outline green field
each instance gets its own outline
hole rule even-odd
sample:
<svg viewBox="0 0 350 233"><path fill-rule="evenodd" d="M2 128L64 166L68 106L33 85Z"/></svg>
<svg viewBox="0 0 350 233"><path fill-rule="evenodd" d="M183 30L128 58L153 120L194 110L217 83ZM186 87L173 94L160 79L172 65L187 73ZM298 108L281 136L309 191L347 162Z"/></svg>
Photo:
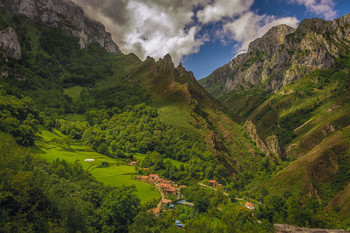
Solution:
<svg viewBox="0 0 350 233"><path fill-rule="evenodd" d="M64 135L57 131L50 132L46 130L42 130L40 134L41 139L37 141L36 145L32 149L34 153L38 154L47 161L51 162L57 159L61 159L70 162L80 161L84 169L89 171L97 180L102 182L107 185L118 186L127 185L125 186L135 185L137 189L137 195L141 200L142 203L146 202L150 200L160 198L159 194L153 186L132 179L132 175L136 174L134 167L124 164L124 162L116 160L104 155L100 154L85 146L77 143L71 142L69 143ZM103 161L108 163L108 167L100 167ZM84 162L85 159L94 159L94 162Z"/></svg>
<svg viewBox="0 0 350 233"><path fill-rule="evenodd" d="M172 159L168 158L164 159L164 162L169 161L178 168L180 168L181 164L184 165L186 165L186 163ZM133 154L133 156L135 159L142 160L145 158L145 155L143 154L136 153L138 154Z"/></svg>
<svg viewBox="0 0 350 233"><path fill-rule="evenodd" d="M68 95L70 97L75 101L79 99L80 99L80 94L83 88L80 86L76 86L72 87L64 89L64 94Z"/></svg>

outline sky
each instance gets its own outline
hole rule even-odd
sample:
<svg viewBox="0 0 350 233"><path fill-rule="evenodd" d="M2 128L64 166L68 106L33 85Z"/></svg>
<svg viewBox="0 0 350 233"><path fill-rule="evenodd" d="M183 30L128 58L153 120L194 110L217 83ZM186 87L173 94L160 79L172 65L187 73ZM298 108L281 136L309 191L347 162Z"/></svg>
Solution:
<svg viewBox="0 0 350 233"><path fill-rule="evenodd" d="M350 0L72 0L77 4L81 6L89 17L101 22L106 26L106 30L112 33L113 39L125 54L134 53L142 60L149 56L159 59L170 53L175 65L182 63L186 69L192 71L197 79L207 77L216 69L226 64L239 53L246 52L250 42L264 35L271 27L283 24L296 28L303 19L316 17L330 20L350 13Z"/></svg>

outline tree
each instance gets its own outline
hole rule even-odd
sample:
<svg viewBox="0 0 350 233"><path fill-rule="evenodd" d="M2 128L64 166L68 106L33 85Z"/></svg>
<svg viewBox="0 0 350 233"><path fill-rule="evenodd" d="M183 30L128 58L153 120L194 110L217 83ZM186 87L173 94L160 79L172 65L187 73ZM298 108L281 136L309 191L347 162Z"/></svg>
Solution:
<svg viewBox="0 0 350 233"><path fill-rule="evenodd" d="M102 229L103 232L127 232L128 226L130 226L133 220L139 211L140 205L140 200L135 194L136 189L135 186L127 187L124 186L117 188L111 192L103 203L101 207Z"/></svg>

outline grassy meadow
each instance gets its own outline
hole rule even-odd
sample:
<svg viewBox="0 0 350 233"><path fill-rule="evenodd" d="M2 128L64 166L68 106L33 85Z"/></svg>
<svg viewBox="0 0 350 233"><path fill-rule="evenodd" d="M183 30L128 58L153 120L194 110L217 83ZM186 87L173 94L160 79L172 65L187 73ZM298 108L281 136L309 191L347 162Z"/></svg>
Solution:
<svg viewBox="0 0 350 233"><path fill-rule="evenodd" d="M55 130L52 132L45 130L41 130L39 136L40 138L32 149L34 153L38 154L47 161L51 162L57 159L65 160L72 163L78 161L82 164L83 168L91 173L97 180L102 182L107 185L116 186L120 186L124 185L128 186L135 185L137 189L137 195L141 200L142 203L155 199L160 198L159 194L155 188L148 184L134 180L132 176L136 174L135 167L130 166L121 161L109 157L98 153L88 147L69 140L66 136L62 135L59 131ZM85 159L94 159L94 162L84 162ZM108 166L101 166L103 162L108 163Z"/></svg>

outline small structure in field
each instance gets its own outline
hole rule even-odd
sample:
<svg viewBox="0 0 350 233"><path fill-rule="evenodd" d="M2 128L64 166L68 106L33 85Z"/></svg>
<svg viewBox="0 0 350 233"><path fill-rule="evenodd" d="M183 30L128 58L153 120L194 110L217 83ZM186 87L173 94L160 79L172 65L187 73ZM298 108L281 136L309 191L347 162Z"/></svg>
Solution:
<svg viewBox="0 0 350 233"><path fill-rule="evenodd" d="M160 177L156 174L150 174L149 176L149 180L151 181L155 181Z"/></svg>
<svg viewBox="0 0 350 233"><path fill-rule="evenodd" d="M95 162L95 159L85 159L84 162Z"/></svg>
<svg viewBox="0 0 350 233"><path fill-rule="evenodd" d="M216 187L218 184L219 183L215 180L210 180L208 181L209 185L209 186L214 187Z"/></svg>
<svg viewBox="0 0 350 233"><path fill-rule="evenodd" d="M245 203L245 205L248 209L253 210L255 209L253 204L248 201Z"/></svg>
<svg viewBox="0 0 350 233"><path fill-rule="evenodd" d="M188 187L185 185L180 185L179 188L181 188L179 189L186 188Z"/></svg>
<svg viewBox="0 0 350 233"><path fill-rule="evenodd" d="M134 166L138 165L137 164L137 162L133 161L129 163L129 165Z"/></svg>
<svg viewBox="0 0 350 233"><path fill-rule="evenodd" d="M172 200L168 199L163 199L161 202L162 208L166 208L169 207L170 204L172 204Z"/></svg>
<svg viewBox="0 0 350 233"><path fill-rule="evenodd" d="M143 181L147 181L149 177L147 176L141 176L141 180Z"/></svg>

